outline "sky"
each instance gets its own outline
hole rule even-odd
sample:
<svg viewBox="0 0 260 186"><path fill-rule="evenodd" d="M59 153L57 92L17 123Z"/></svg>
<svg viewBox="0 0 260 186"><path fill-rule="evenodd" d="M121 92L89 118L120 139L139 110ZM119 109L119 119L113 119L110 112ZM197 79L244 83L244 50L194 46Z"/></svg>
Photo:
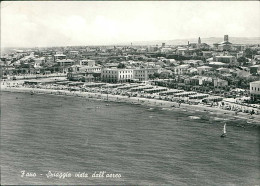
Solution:
<svg viewBox="0 0 260 186"><path fill-rule="evenodd" d="M168 40L193 38L222 37L227 34L231 37L260 37L260 1L209 1L205 2L201 1L131 1L61 1L21 1L15 2L9 1L5 1L1 3L1 47L35 47L89 45L106 45L122 43L130 43L136 41Z"/></svg>

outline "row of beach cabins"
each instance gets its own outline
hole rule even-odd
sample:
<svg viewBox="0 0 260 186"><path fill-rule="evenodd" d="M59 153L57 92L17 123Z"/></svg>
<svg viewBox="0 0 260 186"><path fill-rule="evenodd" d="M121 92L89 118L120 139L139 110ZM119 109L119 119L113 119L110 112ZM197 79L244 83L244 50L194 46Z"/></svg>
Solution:
<svg viewBox="0 0 260 186"><path fill-rule="evenodd" d="M140 97L156 99L171 101L198 104L202 102L209 103L218 102L223 100L223 97L218 96L214 96L207 94L198 93L193 91L187 91L176 89L171 89L164 87L156 86L148 84L132 83L118 84L114 84L89 82L87 83L83 82L79 82L63 81L57 80L55 81L51 80L49 81L27 81L23 84L26 86L37 88L43 88L59 90L65 90L76 91L97 93L106 94L120 95L132 97Z"/></svg>

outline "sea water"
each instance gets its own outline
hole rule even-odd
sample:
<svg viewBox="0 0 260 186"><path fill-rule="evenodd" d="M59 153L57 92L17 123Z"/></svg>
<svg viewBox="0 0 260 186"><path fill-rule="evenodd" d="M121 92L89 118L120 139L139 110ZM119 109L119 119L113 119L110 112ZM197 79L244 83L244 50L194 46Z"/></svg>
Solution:
<svg viewBox="0 0 260 186"><path fill-rule="evenodd" d="M84 98L49 95L31 95L27 93L9 93L3 92L1 96L1 184L21 184L25 185L48 184L67 184L71 185L106 184L114 185L116 184L165 185L254 185L259 184L259 144L260 128L254 125L247 125L243 128L237 126L244 125L245 121L229 119L222 115L217 116L209 113L196 111L192 112L175 108L170 109L152 108L139 105L134 105L123 103L109 103L98 101L88 100ZM220 138L224 123L227 123L227 138Z"/></svg>

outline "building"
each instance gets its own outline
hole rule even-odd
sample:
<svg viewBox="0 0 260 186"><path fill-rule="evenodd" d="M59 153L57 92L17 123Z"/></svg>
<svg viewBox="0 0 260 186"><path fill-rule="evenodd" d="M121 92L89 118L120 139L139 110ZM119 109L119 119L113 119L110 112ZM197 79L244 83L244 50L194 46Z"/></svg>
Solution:
<svg viewBox="0 0 260 186"><path fill-rule="evenodd" d="M217 78L218 79L213 79L214 87L224 87L228 86L228 81Z"/></svg>
<svg viewBox="0 0 260 186"><path fill-rule="evenodd" d="M198 41L198 43L192 43L188 42L188 48L195 49L197 49L208 50L210 47L208 44L204 43L201 42L201 38L199 36Z"/></svg>
<svg viewBox="0 0 260 186"><path fill-rule="evenodd" d="M91 60L87 59L88 60L82 60L80 61L80 65L94 66L95 66L95 60Z"/></svg>
<svg viewBox="0 0 260 186"><path fill-rule="evenodd" d="M233 45L233 48L238 51L245 51L246 49L246 45Z"/></svg>
<svg viewBox="0 0 260 186"><path fill-rule="evenodd" d="M221 68L216 69L217 72L221 74L230 73L230 68L225 68L221 67Z"/></svg>
<svg viewBox="0 0 260 186"><path fill-rule="evenodd" d="M37 63L41 64L46 62L45 57L40 57L42 58L36 58L35 57L34 62Z"/></svg>
<svg viewBox="0 0 260 186"><path fill-rule="evenodd" d="M79 51L69 51L70 56L71 55L75 55L74 56L79 54Z"/></svg>
<svg viewBox="0 0 260 186"><path fill-rule="evenodd" d="M202 51L203 55L203 57L207 58L207 59L212 57L213 56L211 51Z"/></svg>
<svg viewBox="0 0 260 186"><path fill-rule="evenodd" d="M254 58L254 60L260 61L260 55L255 55Z"/></svg>
<svg viewBox="0 0 260 186"><path fill-rule="evenodd" d="M190 65L180 65L174 68L174 73L175 75L179 75L186 74L188 72L189 66Z"/></svg>
<svg viewBox="0 0 260 186"><path fill-rule="evenodd" d="M69 72L80 72L84 73L82 72L87 73L101 73L101 67L99 66L90 66L78 65L74 65L69 67Z"/></svg>
<svg viewBox="0 0 260 186"><path fill-rule="evenodd" d="M256 82L251 82L250 85L250 93L251 101L256 102L260 102L260 81L254 81Z"/></svg>
<svg viewBox="0 0 260 186"><path fill-rule="evenodd" d="M228 64L222 62L218 62L212 61L214 62L209 62L208 65L216 69L222 67L228 67Z"/></svg>
<svg viewBox="0 0 260 186"><path fill-rule="evenodd" d="M101 69L103 69L99 66L86 66L88 67L84 67L85 71L85 72L90 73L101 73Z"/></svg>
<svg viewBox="0 0 260 186"><path fill-rule="evenodd" d="M195 51L196 50L192 48L188 48L178 47L176 51L176 54L179 55L185 56L189 56L193 55L193 54Z"/></svg>
<svg viewBox="0 0 260 186"><path fill-rule="evenodd" d="M67 75L67 79L71 81L82 81L85 75L85 73L71 72L70 71Z"/></svg>
<svg viewBox="0 0 260 186"><path fill-rule="evenodd" d="M41 68L41 65L45 63L46 61L44 57L40 57L42 58L35 58L34 61L34 68Z"/></svg>
<svg viewBox="0 0 260 186"><path fill-rule="evenodd" d="M229 38L228 35L224 35L224 41L219 43L214 43L213 46L215 50L222 51L228 51L232 49L232 43L229 42Z"/></svg>
<svg viewBox="0 0 260 186"><path fill-rule="evenodd" d="M102 81L107 82L128 82L133 79L133 69L124 69L112 68L108 69L102 69L101 71L101 75Z"/></svg>
<svg viewBox="0 0 260 186"><path fill-rule="evenodd" d="M210 45L209 45L205 43L202 43L198 45L199 47L199 49L205 50L209 50L210 49Z"/></svg>
<svg viewBox="0 0 260 186"><path fill-rule="evenodd" d="M59 67L60 66L70 66L75 64L75 61L70 59L64 59L62 60L58 60L56 61Z"/></svg>
<svg viewBox="0 0 260 186"><path fill-rule="evenodd" d="M54 54L54 59L55 63L57 60L61 60L66 59L66 55L62 54L57 54L55 56Z"/></svg>
<svg viewBox="0 0 260 186"><path fill-rule="evenodd" d="M197 70L198 74L202 75L204 73L212 70L212 67L206 66L199 66L201 67L197 67Z"/></svg>
<svg viewBox="0 0 260 186"><path fill-rule="evenodd" d="M217 62L222 62L228 64L233 64L233 65L237 63L237 61L236 57L232 56L216 56L212 59Z"/></svg>
<svg viewBox="0 0 260 186"><path fill-rule="evenodd" d="M228 35L224 35L224 41L220 43L219 44L218 49L222 51L228 51L232 49L232 43L229 42L229 38Z"/></svg>
<svg viewBox="0 0 260 186"><path fill-rule="evenodd" d="M250 66L250 74L255 74L253 75L260 74L260 65L253 65L255 66Z"/></svg>
<svg viewBox="0 0 260 186"><path fill-rule="evenodd" d="M166 48L167 47L163 47L162 49L161 47L161 51L160 49L161 53L173 53L173 49L168 47Z"/></svg>
<svg viewBox="0 0 260 186"><path fill-rule="evenodd" d="M148 52L156 52L158 49L158 47L156 46L149 46L148 48Z"/></svg>
<svg viewBox="0 0 260 186"><path fill-rule="evenodd" d="M212 82L212 78L211 77L201 76L194 76L189 79L185 79L184 82L187 81L185 82L189 82L185 84L187 84L194 85L192 86L201 85L208 84Z"/></svg>
<svg viewBox="0 0 260 186"><path fill-rule="evenodd" d="M71 81L78 81L89 82L93 82L95 79L93 75L92 74L88 74L80 72L71 72L67 74L67 79Z"/></svg>
<svg viewBox="0 0 260 186"><path fill-rule="evenodd" d="M244 57L245 53L244 55L244 51L240 51L236 53L236 56L237 58Z"/></svg>
<svg viewBox="0 0 260 186"><path fill-rule="evenodd" d="M138 79L140 81L146 81L150 78L148 77L152 75L155 73L160 73L160 72L159 68L142 68L138 69L134 69L133 72L133 79Z"/></svg>

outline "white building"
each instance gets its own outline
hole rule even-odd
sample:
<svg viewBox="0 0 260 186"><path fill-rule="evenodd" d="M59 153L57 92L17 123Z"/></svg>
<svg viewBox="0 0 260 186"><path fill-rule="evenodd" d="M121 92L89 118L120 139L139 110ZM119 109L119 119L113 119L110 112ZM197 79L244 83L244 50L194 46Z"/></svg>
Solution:
<svg viewBox="0 0 260 186"><path fill-rule="evenodd" d="M133 80L133 69L124 69L112 68L108 68L106 69L102 69L101 72L101 77L103 81L108 82L126 82L131 80L132 78Z"/></svg>
<svg viewBox="0 0 260 186"><path fill-rule="evenodd" d="M213 67L205 66L199 66L201 67L197 67L197 71L199 75L200 73L200 75L204 73L205 72L207 72L211 70L212 68Z"/></svg>
<svg viewBox="0 0 260 186"><path fill-rule="evenodd" d="M171 48L161 48L161 53L172 53L173 51L173 49Z"/></svg>
<svg viewBox="0 0 260 186"><path fill-rule="evenodd" d="M133 79L138 79L140 81L147 81L149 78L149 76L154 74L155 73L160 73L160 69L158 68L142 68L138 69L134 69L133 72Z"/></svg>
<svg viewBox="0 0 260 186"><path fill-rule="evenodd" d="M45 61L45 57L41 57L39 58L35 58L34 61L36 63L40 63L38 64L45 63L46 59Z"/></svg>
<svg viewBox="0 0 260 186"><path fill-rule="evenodd" d="M79 53L79 51L69 51L69 54L72 55L78 55Z"/></svg>
<svg viewBox="0 0 260 186"><path fill-rule="evenodd" d="M101 73L101 67L99 66L85 66L84 69L85 67L85 72L90 73Z"/></svg>
<svg viewBox="0 0 260 186"><path fill-rule="evenodd" d="M75 64L75 61L70 59L63 59L61 60L57 60L58 66L70 66Z"/></svg>
<svg viewBox="0 0 260 186"><path fill-rule="evenodd" d="M62 54L57 54L55 55L54 56L54 61L65 59L66 59L66 55Z"/></svg>
<svg viewBox="0 0 260 186"><path fill-rule="evenodd" d="M189 68L189 65L180 65L174 68L174 74L179 75L187 73Z"/></svg>
<svg viewBox="0 0 260 186"><path fill-rule="evenodd" d="M251 82L250 85L250 92L251 100L255 102L259 102L260 100L260 81L254 81L256 82Z"/></svg>
<svg viewBox="0 0 260 186"><path fill-rule="evenodd" d="M70 72L74 72L87 73L101 73L101 67L99 66L92 66L94 67L90 66L76 65L72 65L69 69Z"/></svg>
<svg viewBox="0 0 260 186"><path fill-rule="evenodd" d="M229 64L236 64L237 62L237 61L236 57L232 56L216 56L212 59L214 59L214 61L219 62L221 62Z"/></svg>

